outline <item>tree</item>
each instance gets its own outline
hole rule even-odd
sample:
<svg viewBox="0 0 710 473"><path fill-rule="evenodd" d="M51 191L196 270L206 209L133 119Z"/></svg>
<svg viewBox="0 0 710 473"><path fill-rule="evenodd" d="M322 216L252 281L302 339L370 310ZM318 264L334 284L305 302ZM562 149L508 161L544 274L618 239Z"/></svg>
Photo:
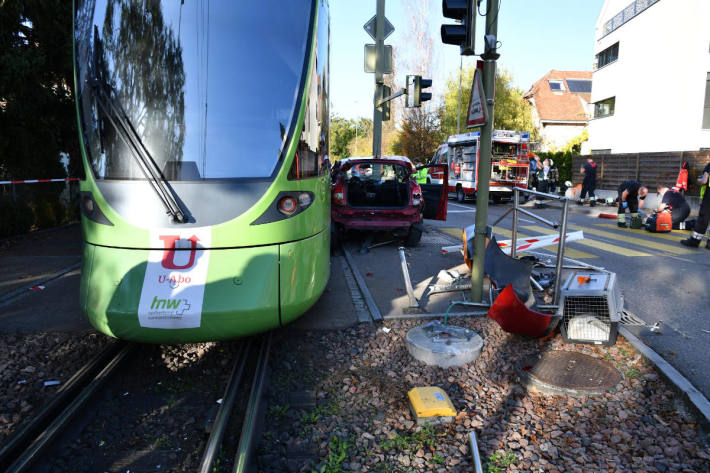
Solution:
<svg viewBox="0 0 710 473"><path fill-rule="evenodd" d="M494 129L501 129L525 131L530 131L533 139L538 136L532 120L532 109L530 105L523 97L523 91L512 85L512 76L505 70L498 70L496 74L494 124ZM442 132L447 136L456 134L458 99L459 101L459 88L458 73L447 81L444 99L440 110ZM466 132L466 119L470 97L470 86L472 82L475 69L475 64L462 70L462 86L460 116L460 133Z"/></svg>
<svg viewBox="0 0 710 473"><path fill-rule="evenodd" d="M401 154L410 158L425 161L432 157L438 146L443 141L444 137L441 131L438 114L435 112L430 112L420 109L413 109L406 112L401 128L395 148L398 154Z"/></svg>
<svg viewBox="0 0 710 473"><path fill-rule="evenodd" d="M335 115L331 120L329 129L330 137L330 156L332 160L337 160L346 158L350 156L348 147L351 141L355 136L355 127L353 121Z"/></svg>
<svg viewBox="0 0 710 473"><path fill-rule="evenodd" d="M0 107L0 177L20 179L63 177L65 172L60 160L60 152L67 152L70 157L70 173L76 176L81 168L76 127L76 115L73 98L72 47L72 9L63 0L31 1L1 3L0 8ZM51 195L62 189L62 185L37 187L30 192Z"/></svg>

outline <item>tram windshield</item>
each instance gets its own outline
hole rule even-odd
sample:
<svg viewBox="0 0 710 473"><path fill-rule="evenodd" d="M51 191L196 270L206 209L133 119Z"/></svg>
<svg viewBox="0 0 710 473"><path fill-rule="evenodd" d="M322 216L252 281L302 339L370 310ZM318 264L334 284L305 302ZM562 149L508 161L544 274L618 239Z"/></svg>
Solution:
<svg viewBox="0 0 710 473"><path fill-rule="evenodd" d="M170 180L269 178L275 175L296 120L307 53L312 0L177 1L171 0L78 0L75 22L76 62L80 118L85 147L94 173L98 179L146 179L142 167L106 110L120 110L163 175ZM103 93L118 106L108 109L100 104Z"/></svg>

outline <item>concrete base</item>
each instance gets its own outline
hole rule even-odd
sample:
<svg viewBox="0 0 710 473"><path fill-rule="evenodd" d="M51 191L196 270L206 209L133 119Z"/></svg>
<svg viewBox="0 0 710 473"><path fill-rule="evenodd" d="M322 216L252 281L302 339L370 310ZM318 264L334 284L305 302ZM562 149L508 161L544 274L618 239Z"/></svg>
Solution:
<svg viewBox="0 0 710 473"><path fill-rule="evenodd" d="M440 322L436 321L411 329L406 336L407 349L414 358L426 364L447 368L453 366L463 366L475 360L480 356L483 345L483 340L477 333L465 328L449 325L444 325Z"/></svg>

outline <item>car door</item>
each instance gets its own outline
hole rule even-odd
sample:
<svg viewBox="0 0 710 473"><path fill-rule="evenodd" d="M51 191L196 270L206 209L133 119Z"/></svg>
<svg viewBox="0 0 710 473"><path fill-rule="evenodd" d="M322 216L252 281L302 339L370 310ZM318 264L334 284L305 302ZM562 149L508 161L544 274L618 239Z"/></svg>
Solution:
<svg viewBox="0 0 710 473"><path fill-rule="evenodd" d="M448 183L448 167L445 162L444 164L433 164L418 166L416 169L429 168L429 174L434 173L443 173L443 179L441 184L420 184L424 201L424 208L423 217L429 219L442 220L446 220L447 212L448 192L445 183Z"/></svg>

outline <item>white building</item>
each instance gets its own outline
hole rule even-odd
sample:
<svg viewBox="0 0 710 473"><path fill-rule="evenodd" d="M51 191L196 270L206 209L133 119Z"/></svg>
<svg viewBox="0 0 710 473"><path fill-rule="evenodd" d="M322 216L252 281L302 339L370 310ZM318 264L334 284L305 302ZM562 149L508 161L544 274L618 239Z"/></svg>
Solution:
<svg viewBox="0 0 710 473"><path fill-rule="evenodd" d="M594 115L588 126L589 139L582 152L611 153L686 151L710 147L710 0L605 0L597 20L595 38L595 70L593 74L591 100L594 105Z"/></svg>

